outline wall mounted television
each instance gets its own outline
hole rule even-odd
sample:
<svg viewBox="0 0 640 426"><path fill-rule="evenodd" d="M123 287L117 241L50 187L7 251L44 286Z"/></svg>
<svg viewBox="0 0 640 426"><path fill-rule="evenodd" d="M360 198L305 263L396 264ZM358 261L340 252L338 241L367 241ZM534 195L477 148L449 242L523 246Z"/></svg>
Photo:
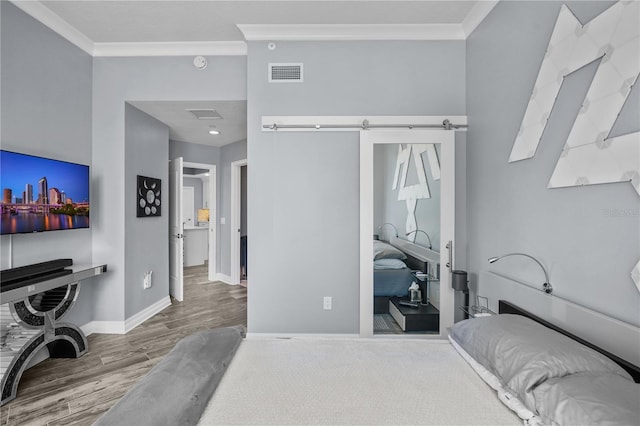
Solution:
<svg viewBox="0 0 640 426"><path fill-rule="evenodd" d="M89 216L90 208L89 198L90 176L89 166L2 150L0 150L0 186L2 190L0 202L1 214L0 235L74 229L89 227Z"/></svg>

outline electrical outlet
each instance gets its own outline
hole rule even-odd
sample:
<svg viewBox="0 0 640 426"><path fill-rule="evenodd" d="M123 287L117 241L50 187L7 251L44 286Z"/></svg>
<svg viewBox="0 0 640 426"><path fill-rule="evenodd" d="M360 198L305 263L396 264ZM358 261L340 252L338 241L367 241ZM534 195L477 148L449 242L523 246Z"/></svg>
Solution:
<svg viewBox="0 0 640 426"><path fill-rule="evenodd" d="M146 272L145 273L143 281L143 289L148 289L151 287L152 283L152 271L150 270Z"/></svg>
<svg viewBox="0 0 640 426"><path fill-rule="evenodd" d="M323 302L323 306L324 310L332 310L332 297L326 296L325 295Z"/></svg>

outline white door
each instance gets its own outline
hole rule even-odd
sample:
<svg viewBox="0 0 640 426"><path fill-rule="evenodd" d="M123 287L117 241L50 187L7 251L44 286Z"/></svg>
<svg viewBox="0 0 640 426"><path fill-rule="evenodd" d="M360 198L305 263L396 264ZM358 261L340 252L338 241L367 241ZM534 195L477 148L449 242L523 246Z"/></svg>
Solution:
<svg viewBox="0 0 640 426"><path fill-rule="evenodd" d="M178 301L183 301L183 254L184 236L182 208L182 200L183 162L183 158L179 157L169 163L169 195L170 203L169 226L170 239L169 250L170 294Z"/></svg>
<svg viewBox="0 0 640 426"><path fill-rule="evenodd" d="M360 297L360 335L366 337L373 336L373 260L371 254L373 250L372 234L373 230L373 190L374 144L394 143L411 144L440 144L441 157L440 162L441 175L440 226L441 240L440 247L432 248L440 253L441 270L440 281L440 337L446 337L449 327L453 326L454 312L454 292L450 284L450 271L454 263L453 254L453 244L455 237L455 132L451 130L426 130L413 129L409 130L368 130L360 132Z"/></svg>

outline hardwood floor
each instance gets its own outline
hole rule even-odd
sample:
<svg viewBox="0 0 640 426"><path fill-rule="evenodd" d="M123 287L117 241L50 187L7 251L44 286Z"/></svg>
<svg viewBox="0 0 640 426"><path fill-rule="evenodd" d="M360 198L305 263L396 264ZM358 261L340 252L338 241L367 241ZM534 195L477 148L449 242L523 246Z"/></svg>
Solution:
<svg viewBox="0 0 640 426"><path fill-rule="evenodd" d="M49 359L28 370L23 374L16 399L0 408L0 425L90 425L104 412L117 402L134 384L166 355L181 338L203 329L242 324L246 327L246 288L208 281L206 266L197 266L184 269L184 301L170 306L125 335L95 334L88 336L89 352L77 359Z"/></svg>

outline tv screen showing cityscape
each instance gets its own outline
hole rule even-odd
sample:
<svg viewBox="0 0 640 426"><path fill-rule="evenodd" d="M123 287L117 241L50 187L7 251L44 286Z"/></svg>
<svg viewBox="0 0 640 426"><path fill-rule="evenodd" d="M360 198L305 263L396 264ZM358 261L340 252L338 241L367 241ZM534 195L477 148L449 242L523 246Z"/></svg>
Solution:
<svg viewBox="0 0 640 426"><path fill-rule="evenodd" d="M29 155L0 150L0 186L2 190L1 208L2 212L0 230L2 234L11 234L73 229L89 227L89 193L90 181L89 166Z"/></svg>

